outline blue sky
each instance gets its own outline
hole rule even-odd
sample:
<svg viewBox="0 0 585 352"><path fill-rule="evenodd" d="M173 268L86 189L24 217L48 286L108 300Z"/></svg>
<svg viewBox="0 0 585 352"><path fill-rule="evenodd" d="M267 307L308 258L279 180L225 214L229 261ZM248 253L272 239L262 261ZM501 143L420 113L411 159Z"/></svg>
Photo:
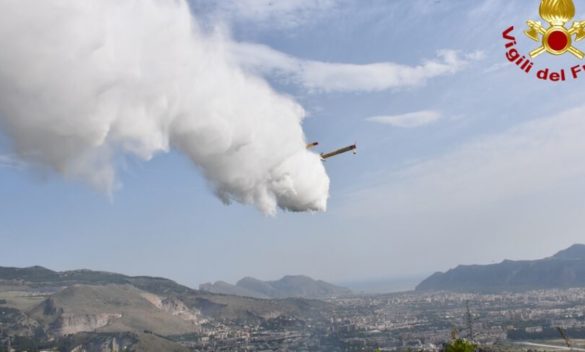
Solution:
<svg viewBox="0 0 585 352"><path fill-rule="evenodd" d="M513 24L521 52L531 51L536 45L521 35L526 19L537 19L539 1L467 0L422 0L224 1L195 0L191 3L195 18L209 30L220 27L234 38L234 50L248 70L265 78L279 92L292 96L310 115L303 125L308 139L320 141L323 151L355 142L359 144L359 156L344 155L325 163L332 184L327 213L301 214L281 212L274 217L266 216L251 207L237 204L226 206L215 198L197 169L180 153L157 154L150 162L128 159L118 177L123 186L110 197L79 182L68 180L14 159L10 138L3 134L0 141L0 266L42 265L57 270L84 268L169 277L189 285L218 280L234 281L246 275L271 280L286 274L305 274L335 282L420 275L468 263L492 263L503 259L540 258L582 240L585 220L584 148L585 112L583 89L584 79L560 83L540 82L506 62L502 31ZM580 62L567 55L560 57L543 56L534 60L539 67L564 68ZM585 1L575 0L580 18L585 18ZM437 53L448 51L448 58Z"/></svg>

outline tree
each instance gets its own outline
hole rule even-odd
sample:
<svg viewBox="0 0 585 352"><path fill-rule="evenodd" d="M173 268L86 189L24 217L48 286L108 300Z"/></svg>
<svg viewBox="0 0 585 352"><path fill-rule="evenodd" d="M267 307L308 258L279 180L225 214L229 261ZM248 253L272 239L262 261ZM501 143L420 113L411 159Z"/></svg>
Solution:
<svg viewBox="0 0 585 352"><path fill-rule="evenodd" d="M455 339L448 343L444 345L444 352L475 352L478 346L471 342L467 340L458 338L460 339Z"/></svg>

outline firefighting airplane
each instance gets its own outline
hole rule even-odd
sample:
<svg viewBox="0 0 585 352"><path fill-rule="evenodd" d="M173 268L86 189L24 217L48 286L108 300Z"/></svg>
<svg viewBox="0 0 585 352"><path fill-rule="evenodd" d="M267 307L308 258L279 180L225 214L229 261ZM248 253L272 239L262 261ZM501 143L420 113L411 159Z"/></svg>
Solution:
<svg viewBox="0 0 585 352"><path fill-rule="evenodd" d="M325 153L321 153L320 156L323 161L336 156L342 154L349 152L353 152L354 155L357 154L357 144L354 144L349 146L335 150L331 152ZM307 149L311 149L319 145L318 141L307 145Z"/></svg>

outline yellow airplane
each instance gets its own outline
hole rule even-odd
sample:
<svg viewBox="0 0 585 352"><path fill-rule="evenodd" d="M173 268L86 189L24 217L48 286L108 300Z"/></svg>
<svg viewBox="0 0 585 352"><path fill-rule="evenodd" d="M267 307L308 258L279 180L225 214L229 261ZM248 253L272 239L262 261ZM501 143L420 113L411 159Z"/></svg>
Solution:
<svg viewBox="0 0 585 352"><path fill-rule="evenodd" d="M353 152L354 155L357 154L357 144L354 144L349 146L338 149L331 152L325 153L321 153L320 155L322 160L324 161L335 156L349 152ZM307 145L307 149L311 149L316 147L320 144L318 142L314 142Z"/></svg>

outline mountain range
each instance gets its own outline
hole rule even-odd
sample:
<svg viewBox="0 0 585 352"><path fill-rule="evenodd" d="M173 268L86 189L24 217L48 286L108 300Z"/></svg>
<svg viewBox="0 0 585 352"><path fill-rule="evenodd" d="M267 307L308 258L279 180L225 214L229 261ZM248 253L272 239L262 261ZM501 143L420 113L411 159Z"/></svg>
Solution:
<svg viewBox="0 0 585 352"><path fill-rule="evenodd" d="M461 265L444 273L440 272L434 274L423 281L416 287L416 291L439 291L480 292L520 291L541 289L585 287L585 244L576 244L550 257L537 260L524 260L518 261L506 260L498 264L486 265Z"/></svg>
<svg viewBox="0 0 585 352"><path fill-rule="evenodd" d="M234 285L221 281L214 283L208 283L200 285L199 289L203 291L221 294L233 295L266 299L299 298L304 298L319 299L346 296L352 294L351 290L319 280L315 280L306 276L285 276L279 280L273 281L263 281L249 277L240 280Z"/></svg>
<svg viewBox="0 0 585 352"><path fill-rule="evenodd" d="M58 272L37 266L28 268L12 268L0 267L0 351L8 336L28 336L33 341L57 341L68 346L67 350L107 351L100 346L126 346L128 350L151 351L185 351L172 337L194 334L206 329L234 324L264 323L268 324L275 319L302 321L319 321L328 319L331 305L325 302L295 298L274 300L216 294L192 289L167 279L143 276L135 277L112 273L84 270ZM21 345L22 350L36 350L25 345Z"/></svg>
<svg viewBox="0 0 585 352"><path fill-rule="evenodd" d="M263 281L251 278L242 279L235 285L220 282L204 285L198 290L181 285L169 279L145 276L128 276L120 274L88 270L56 271L37 266L26 268L12 268L0 267L0 352L8 345L18 351L52 350L101 352L118 350L151 351L186 351L184 338L191 343L208 343L198 339L209 332L236 331L242 327L258 326L277 330L289 325L324 328L335 317L339 307L333 302L299 297L324 298L344 296L350 294L350 290L303 276L287 276L277 281ZM467 265L430 276L417 286L416 291L433 291L492 292L560 288L585 287L585 245L575 245L550 257L538 260L506 261L491 265Z"/></svg>

